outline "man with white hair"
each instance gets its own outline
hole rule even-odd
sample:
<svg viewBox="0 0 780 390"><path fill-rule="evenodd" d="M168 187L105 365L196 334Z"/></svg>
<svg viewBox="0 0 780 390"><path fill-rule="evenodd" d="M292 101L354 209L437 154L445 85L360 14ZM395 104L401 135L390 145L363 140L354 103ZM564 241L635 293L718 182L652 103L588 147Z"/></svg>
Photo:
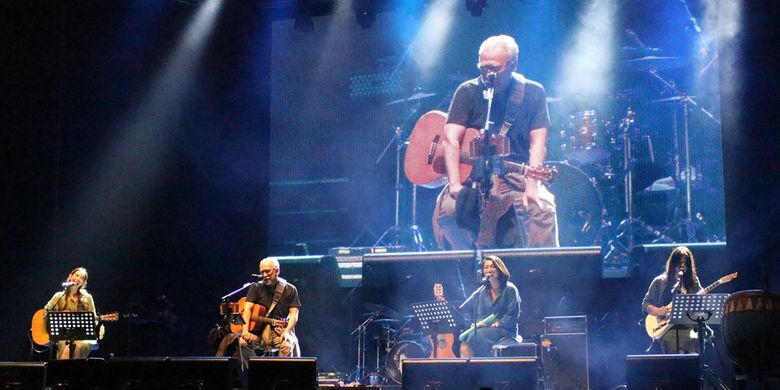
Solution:
<svg viewBox="0 0 780 390"><path fill-rule="evenodd" d="M255 348L262 348L266 351L278 350L278 356L292 356L298 347L297 339L294 333L294 328L298 320L299 309L301 305L296 287L279 277L280 267L278 260L271 258L265 258L259 264L259 272L262 277L261 281L252 285L249 289L242 314L244 322L242 334L239 342L245 357L255 355Z"/></svg>
<svg viewBox="0 0 780 390"><path fill-rule="evenodd" d="M477 223L479 229L465 229L461 218L456 218L456 207L462 209L458 202L464 203L473 178L461 177L459 169L461 151L469 151L469 146L461 143L468 128L481 129L486 123L488 107L485 91L492 87L494 92L490 116L492 133L505 135L510 143L510 153L506 160L526 164L531 167L541 167L545 161L547 134L550 123L543 86L514 71L518 68L519 48L513 37L505 35L488 37L480 46L478 68L480 76L462 83L457 89L452 99L445 127L444 156L449 183L439 196L433 215L433 224L438 245L442 249L469 249L474 245L485 247L497 246L510 247L558 247L557 224L554 197L538 180L524 177L518 173L492 174L491 200L482 205L482 223ZM513 204L514 214L510 208Z"/></svg>

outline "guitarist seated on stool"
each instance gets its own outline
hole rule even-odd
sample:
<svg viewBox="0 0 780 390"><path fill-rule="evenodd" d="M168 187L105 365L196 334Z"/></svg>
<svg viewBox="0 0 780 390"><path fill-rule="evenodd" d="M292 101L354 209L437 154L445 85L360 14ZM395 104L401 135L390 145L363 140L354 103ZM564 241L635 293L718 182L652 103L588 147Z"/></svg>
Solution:
<svg viewBox="0 0 780 390"><path fill-rule="evenodd" d="M65 289L54 294L44 308L47 312L52 311L91 311L97 317L94 301L92 295L86 291L88 273L85 268L80 267L71 271L63 285ZM93 346L97 344L97 340L76 340L72 342L74 346L72 357L80 359L87 358L91 351ZM68 359L70 356L70 341L57 341L57 359Z"/></svg>
<svg viewBox="0 0 780 390"><path fill-rule="evenodd" d="M526 164L534 168L543 166L546 155L547 129L551 126L543 86L516 73L519 57L519 48L513 37L501 35L487 38L479 47L478 68L480 76L462 83L455 92L450 105L445 126L443 147L448 183L439 196L433 215L433 226L438 246L445 250L471 249L477 237L456 221L456 202L462 190L469 185L468 177L462 177L459 169L461 152L470 150L464 137L470 129L479 129L485 126L487 113L487 101L484 97L485 91L493 87L494 95L490 121L494 123L495 133L508 139L510 146L508 160ZM494 176L491 195L504 205L502 197L509 197L517 215L513 221L520 229L510 229L518 234L509 247L558 247L556 211L553 195L535 178L525 177L515 172L503 175ZM485 246L507 244L505 239L491 238L486 242L477 242Z"/></svg>
<svg viewBox="0 0 780 390"><path fill-rule="evenodd" d="M665 320L671 313L671 303L675 294L697 294L702 288L697 273L694 257L690 249L684 246L678 246L672 250L667 259L664 272L653 279L642 302L642 309L649 314ZM662 353L677 354L698 353L698 345L696 332L689 326L677 325L670 328L659 340Z"/></svg>
<svg viewBox="0 0 780 390"><path fill-rule="evenodd" d="M517 325L521 300L516 286L508 281L510 274L504 263L499 257L490 255L484 257L482 264L483 283L460 308L467 317L475 312L473 305L476 305L476 315L479 320L478 327L474 332L473 327L462 333L460 337L461 343L460 354L462 358L469 358L475 356L481 357L492 356L492 347L500 340L507 337L517 338ZM464 306L472 305L470 309L464 309Z"/></svg>
<svg viewBox="0 0 780 390"><path fill-rule="evenodd" d="M244 358L256 355L255 348L262 348L267 351L277 349L281 357L293 356L293 351L299 347L294 331L298 318L300 302L296 287L279 277L280 265L276 259L266 258L259 263L259 272L263 280L251 286L248 291L242 315L244 322L242 333L240 340L241 352Z"/></svg>

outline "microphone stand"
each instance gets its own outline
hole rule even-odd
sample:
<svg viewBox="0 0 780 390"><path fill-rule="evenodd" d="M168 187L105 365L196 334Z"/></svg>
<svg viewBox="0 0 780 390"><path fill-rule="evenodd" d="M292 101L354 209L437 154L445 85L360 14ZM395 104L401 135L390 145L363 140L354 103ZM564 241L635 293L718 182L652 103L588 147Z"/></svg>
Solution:
<svg viewBox="0 0 780 390"><path fill-rule="evenodd" d="M480 188L482 195L485 200L489 199L490 195L491 185L492 162L491 143L492 135L491 130L493 122L490 119L492 109L494 94L494 84L495 75L488 76L488 80L483 82L487 88L483 92L483 97L487 102L487 107L485 125L481 130L482 142L482 160L480 166L481 172L477 173L481 175L480 180L481 181Z"/></svg>

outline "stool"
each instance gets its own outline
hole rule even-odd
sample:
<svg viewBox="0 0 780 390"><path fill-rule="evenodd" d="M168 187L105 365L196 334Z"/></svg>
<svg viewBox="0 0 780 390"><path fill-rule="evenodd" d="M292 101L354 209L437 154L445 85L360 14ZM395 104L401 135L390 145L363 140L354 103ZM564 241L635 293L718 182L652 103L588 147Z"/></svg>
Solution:
<svg viewBox="0 0 780 390"><path fill-rule="evenodd" d="M512 337L508 336L503 338L493 345L492 350L492 355L495 357L526 357L537 358L537 345L534 343L522 343L522 337L518 335L517 337Z"/></svg>

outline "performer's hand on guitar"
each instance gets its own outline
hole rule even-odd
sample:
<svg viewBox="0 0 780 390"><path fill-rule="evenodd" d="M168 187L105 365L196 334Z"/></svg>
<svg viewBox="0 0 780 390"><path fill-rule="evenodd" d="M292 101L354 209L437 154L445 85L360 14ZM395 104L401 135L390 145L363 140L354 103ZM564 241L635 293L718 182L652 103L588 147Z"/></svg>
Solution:
<svg viewBox="0 0 780 390"><path fill-rule="evenodd" d="M665 317L669 315L671 310L670 308L665 306L663 307L657 307L653 305L648 305L648 310L650 315L651 314L658 317Z"/></svg>
<svg viewBox="0 0 780 390"><path fill-rule="evenodd" d="M273 326L275 327L279 327L283 328L286 327L287 323L285 320L275 319L273 321Z"/></svg>

